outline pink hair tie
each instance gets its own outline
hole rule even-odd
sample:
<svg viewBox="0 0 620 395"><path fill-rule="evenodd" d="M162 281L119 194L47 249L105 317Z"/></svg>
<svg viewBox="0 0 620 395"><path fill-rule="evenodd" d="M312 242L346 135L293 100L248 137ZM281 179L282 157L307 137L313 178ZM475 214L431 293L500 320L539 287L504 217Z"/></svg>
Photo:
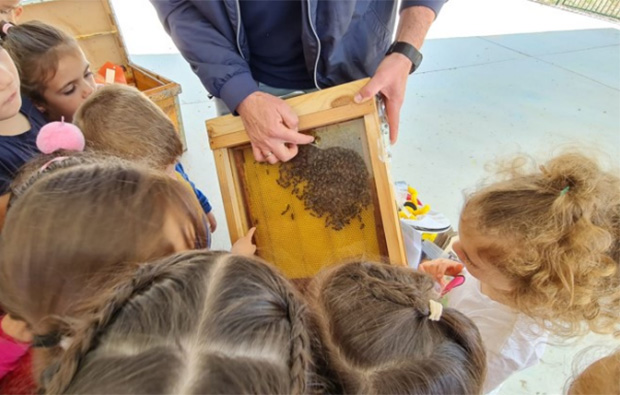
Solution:
<svg viewBox="0 0 620 395"><path fill-rule="evenodd" d="M9 22L5 22L2 27L2 30L5 35L8 35L8 30L14 26L13 24Z"/></svg>
<svg viewBox="0 0 620 395"><path fill-rule="evenodd" d="M54 158L45 163L39 170L39 172L42 172L46 170L50 165L54 163L63 161L69 158L66 156L60 156L55 158Z"/></svg>

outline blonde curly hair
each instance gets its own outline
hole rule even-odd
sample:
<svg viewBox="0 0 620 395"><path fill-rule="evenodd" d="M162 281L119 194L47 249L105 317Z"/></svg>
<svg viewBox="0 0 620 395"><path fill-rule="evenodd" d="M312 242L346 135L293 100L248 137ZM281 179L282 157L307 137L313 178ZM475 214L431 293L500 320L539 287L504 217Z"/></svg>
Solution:
<svg viewBox="0 0 620 395"><path fill-rule="evenodd" d="M596 161L578 152L560 154L541 167L532 169L527 166L530 161L523 157L516 158L501 168L506 179L487 186L468 197L461 219L477 227L478 231L497 242L481 253L512 281L514 288L504 295L515 308L537 320L556 335L570 336L582 334L588 329L600 333L620 332L620 199L620 178L613 172L604 171Z"/></svg>

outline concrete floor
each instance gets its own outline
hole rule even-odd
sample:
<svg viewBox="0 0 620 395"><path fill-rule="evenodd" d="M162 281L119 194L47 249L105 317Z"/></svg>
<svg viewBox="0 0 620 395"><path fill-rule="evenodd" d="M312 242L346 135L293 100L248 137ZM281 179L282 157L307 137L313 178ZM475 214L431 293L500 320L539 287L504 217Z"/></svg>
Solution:
<svg viewBox="0 0 620 395"><path fill-rule="evenodd" d="M423 50L425 57L422 67L409 79L406 99L403 109L399 142L393 147L393 180L405 180L418 188L421 199L456 223L465 192L472 189L486 174L485 165L507 155L521 152L544 158L566 146L586 147L616 167L620 167L620 25L522 0L470 0L448 2L430 33ZM163 32L146 0L125 1L113 0L133 62L151 69L181 84L183 88L181 99L188 149L182 160L190 176L212 201L220 226L214 235L213 248L226 249L230 247L215 169L203 122L215 115L215 108L200 83ZM501 394L560 394L572 373L573 356L590 345L620 346L620 341L593 335L566 345L551 345L539 365L512 377L502 389ZM590 360L597 354L593 350L581 362ZM134 18L138 9L141 16L139 23Z"/></svg>

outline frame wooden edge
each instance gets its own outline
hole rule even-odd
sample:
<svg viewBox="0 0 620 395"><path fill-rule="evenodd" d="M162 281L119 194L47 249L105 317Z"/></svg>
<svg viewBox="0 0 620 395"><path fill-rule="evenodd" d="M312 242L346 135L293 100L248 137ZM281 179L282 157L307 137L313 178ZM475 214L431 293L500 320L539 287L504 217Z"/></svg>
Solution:
<svg viewBox="0 0 620 395"><path fill-rule="evenodd" d="M214 151L214 157L226 216L231 244L235 242L247 232L247 217L240 197L243 195L238 192L239 187L235 181L236 177L234 163L233 152L227 149L223 148Z"/></svg>
<svg viewBox="0 0 620 395"><path fill-rule="evenodd" d="M309 130L361 117L373 111L373 102L369 100L366 103L349 105L326 110L302 116L299 117L299 124L298 129L301 131ZM212 150L223 148L229 148L251 143L246 131L238 131L211 137L213 133L209 133L209 142Z"/></svg>
<svg viewBox="0 0 620 395"><path fill-rule="evenodd" d="M387 246L390 263L406 266L407 264L405 248L399 220L392 180L391 181L390 165L386 160L387 154L382 144L382 138L380 134L380 124L377 114L375 112L364 115L364 125L366 130L367 142L373 170L373 174L386 174L386 177L375 177L375 184Z"/></svg>
<svg viewBox="0 0 620 395"><path fill-rule="evenodd" d="M374 111L374 100L368 100L364 103L356 104L353 99L355 94L367 83L369 79L363 79L335 87L291 98L286 101L296 112L299 117L299 130L306 130L359 117ZM250 142L240 117L231 114L210 119L205 122L212 151L224 147L231 147L245 144ZM329 122L324 121L329 118Z"/></svg>

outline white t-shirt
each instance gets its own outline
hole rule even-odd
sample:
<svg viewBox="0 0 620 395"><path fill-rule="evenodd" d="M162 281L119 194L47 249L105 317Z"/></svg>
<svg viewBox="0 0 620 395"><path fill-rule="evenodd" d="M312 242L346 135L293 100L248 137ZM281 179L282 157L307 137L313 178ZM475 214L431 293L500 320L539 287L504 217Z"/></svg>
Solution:
<svg viewBox="0 0 620 395"><path fill-rule="evenodd" d="M464 284L452 290L447 294L449 307L457 309L471 319L478 327L487 352L487 375L483 389L484 393L496 392L501 384L512 374L535 364L540 360L546 344L548 335L544 330L534 323L532 319L514 309L493 300L481 292L479 280L463 270L466 280Z"/></svg>

